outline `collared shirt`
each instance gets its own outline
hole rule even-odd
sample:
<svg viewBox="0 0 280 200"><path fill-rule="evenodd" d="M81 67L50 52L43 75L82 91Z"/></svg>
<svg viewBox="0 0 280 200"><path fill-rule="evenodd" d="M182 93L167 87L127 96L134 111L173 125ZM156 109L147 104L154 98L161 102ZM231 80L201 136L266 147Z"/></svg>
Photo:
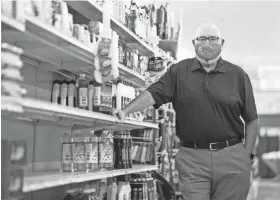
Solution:
<svg viewBox="0 0 280 200"><path fill-rule="evenodd" d="M159 81L153 84L147 89L152 95L155 102L154 108L158 108L164 103L172 102L176 113L176 128L177 134L181 141L197 143L202 142L213 142L224 141L233 138L244 138L244 125L241 119L241 116L245 122L258 118L252 87L249 77L243 69L235 65L220 58L215 69L207 73L207 72L196 58L192 58L181 61L168 69L167 73L162 76Z"/></svg>

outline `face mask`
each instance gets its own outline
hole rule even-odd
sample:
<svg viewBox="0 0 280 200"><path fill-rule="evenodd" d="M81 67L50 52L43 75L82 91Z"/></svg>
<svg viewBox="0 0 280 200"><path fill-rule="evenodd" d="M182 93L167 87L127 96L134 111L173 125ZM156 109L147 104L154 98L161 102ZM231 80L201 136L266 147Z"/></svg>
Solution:
<svg viewBox="0 0 280 200"><path fill-rule="evenodd" d="M195 50L198 57L203 60L208 62L209 61L216 59L220 56L221 52L221 45L217 43L212 43L208 45L202 44L198 44L195 46Z"/></svg>

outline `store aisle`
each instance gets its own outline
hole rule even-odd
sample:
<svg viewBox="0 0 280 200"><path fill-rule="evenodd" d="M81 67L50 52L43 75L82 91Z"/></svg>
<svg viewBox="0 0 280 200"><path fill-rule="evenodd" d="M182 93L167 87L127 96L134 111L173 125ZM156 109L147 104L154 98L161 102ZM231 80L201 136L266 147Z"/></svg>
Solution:
<svg viewBox="0 0 280 200"><path fill-rule="evenodd" d="M279 178L277 179L257 179L252 182L252 186L251 186L247 200L279 200L280 198L280 180Z"/></svg>

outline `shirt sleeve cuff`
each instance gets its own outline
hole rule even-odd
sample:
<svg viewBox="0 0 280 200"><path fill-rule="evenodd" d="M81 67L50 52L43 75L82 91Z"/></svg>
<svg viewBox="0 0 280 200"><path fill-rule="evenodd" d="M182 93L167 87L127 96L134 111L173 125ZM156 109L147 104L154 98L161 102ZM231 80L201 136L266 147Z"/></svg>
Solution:
<svg viewBox="0 0 280 200"><path fill-rule="evenodd" d="M247 116L243 118L245 122L248 121L246 122L251 121L259 118L258 115L258 114L253 114L255 115Z"/></svg>
<svg viewBox="0 0 280 200"><path fill-rule="evenodd" d="M157 94L157 92L150 88L147 88L146 92L147 90L152 96L155 102L156 103L152 106L156 109L157 109L163 104L163 100L161 99L160 95Z"/></svg>

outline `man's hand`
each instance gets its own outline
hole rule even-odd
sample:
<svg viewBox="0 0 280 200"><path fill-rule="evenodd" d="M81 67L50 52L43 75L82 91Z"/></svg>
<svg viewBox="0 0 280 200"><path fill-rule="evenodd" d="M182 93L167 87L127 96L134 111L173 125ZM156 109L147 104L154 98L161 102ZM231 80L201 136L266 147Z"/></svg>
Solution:
<svg viewBox="0 0 280 200"><path fill-rule="evenodd" d="M121 110L114 110L113 112L114 116L115 116L121 121L119 122L123 122L127 114L125 111Z"/></svg>

